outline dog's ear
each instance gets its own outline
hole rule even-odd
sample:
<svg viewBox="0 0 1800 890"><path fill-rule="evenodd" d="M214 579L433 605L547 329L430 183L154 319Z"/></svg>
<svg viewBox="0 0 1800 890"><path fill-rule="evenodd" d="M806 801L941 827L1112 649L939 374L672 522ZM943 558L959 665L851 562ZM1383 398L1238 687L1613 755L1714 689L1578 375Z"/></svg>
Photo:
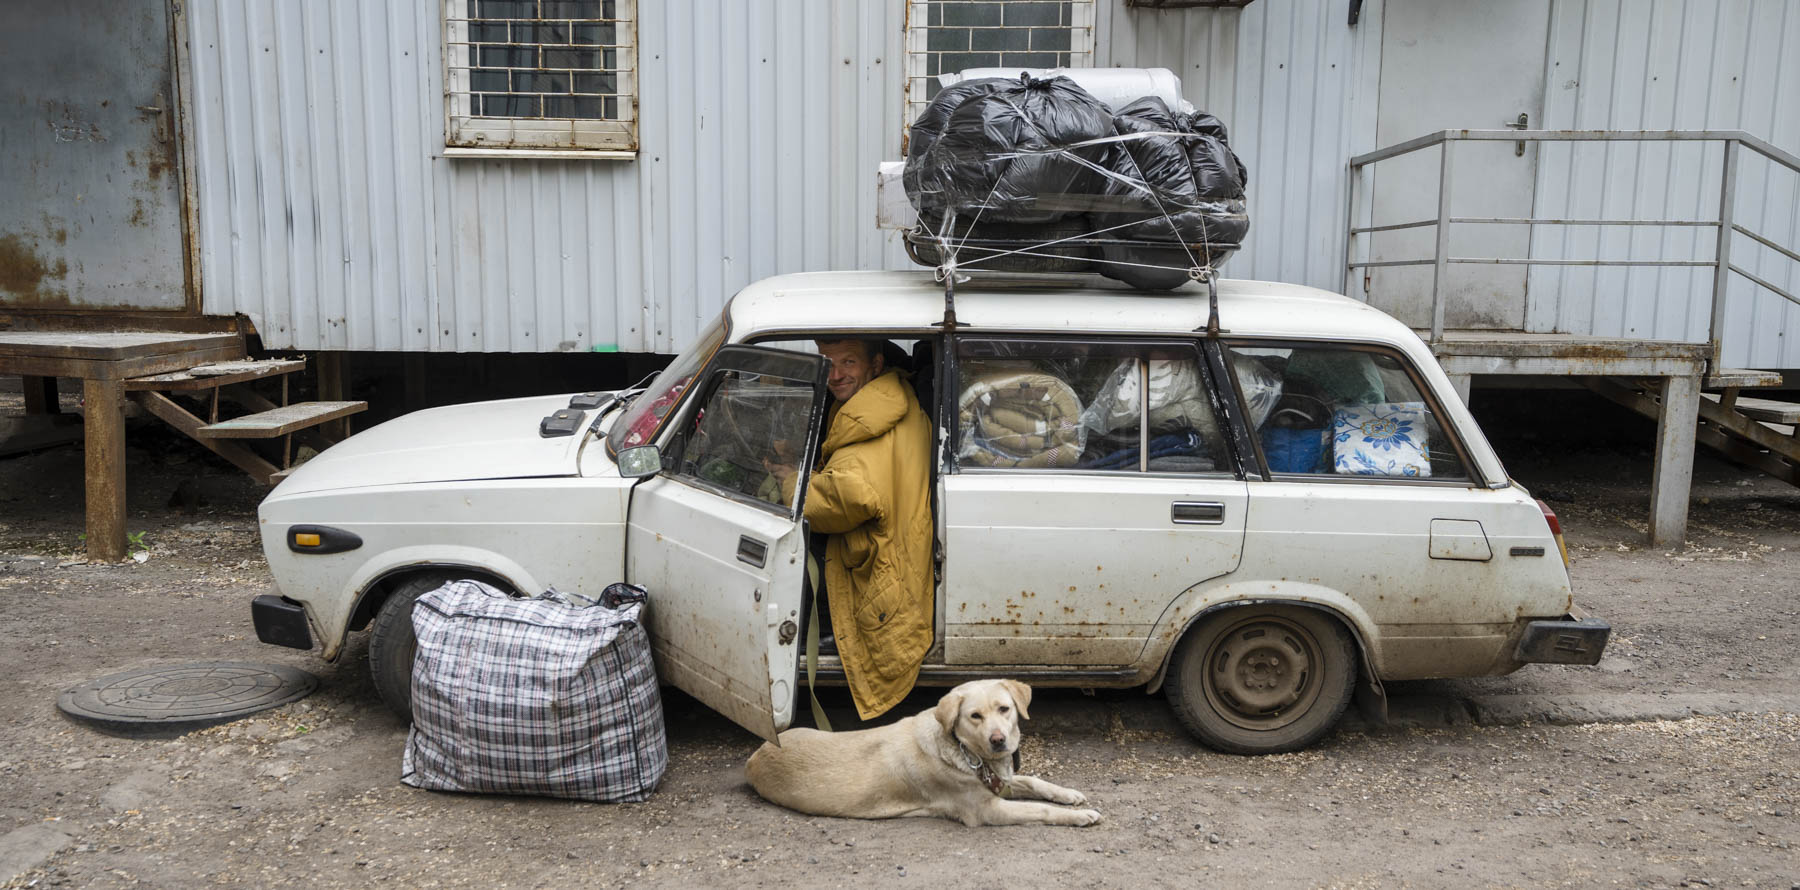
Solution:
<svg viewBox="0 0 1800 890"><path fill-rule="evenodd" d="M960 690L953 690L941 698L934 711L934 715L941 726L946 735L953 735L954 727L960 711L960 705L963 695Z"/></svg>
<svg viewBox="0 0 1800 890"><path fill-rule="evenodd" d="M1031 688L1025 683L1010 679L1002 679L1001 683L1011 696L1016 706L1020 719L1029 719L1028 709L1032 695Z"/></svg>

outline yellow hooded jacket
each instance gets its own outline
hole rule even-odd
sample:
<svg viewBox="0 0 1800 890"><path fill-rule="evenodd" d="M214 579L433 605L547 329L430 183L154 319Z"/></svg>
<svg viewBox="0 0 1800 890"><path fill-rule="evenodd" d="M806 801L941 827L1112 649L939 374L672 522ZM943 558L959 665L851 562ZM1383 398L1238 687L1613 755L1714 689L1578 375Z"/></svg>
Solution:
<svg viewBox="0 0 1800 890"><path fill-rule="evenodd" d="M911 690L932 640L934 592L929 494L930 423L899 370L888 370L862 387L833 413L821 450L822 467L810 477L804 511L812 530L828 535L824 575L832 627L854 701L861 719L877 717L901 701Z"/></svg>

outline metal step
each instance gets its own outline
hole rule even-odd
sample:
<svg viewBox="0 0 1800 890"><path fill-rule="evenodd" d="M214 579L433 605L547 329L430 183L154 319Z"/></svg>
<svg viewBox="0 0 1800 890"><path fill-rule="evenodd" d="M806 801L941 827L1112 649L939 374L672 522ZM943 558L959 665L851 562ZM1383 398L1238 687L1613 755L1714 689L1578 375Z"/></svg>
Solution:
<svg viewBox="0 0 1800 890"><path fill-rule="evenodd" d="M1780 372L1761 370L1723 368L1715 374L1706 376L1703 381L1703 388L1711 390L1744 387L1774 387L1783 385L1783 376Z"/></svg>
<svg viewBox="0 0 1800 890"><path fill-rule="evenodd" d="M200 438L273 438L367 410L367 403L363 401L334 401L297 403L200 427L194 434Z"/></svg>
<svg viewBox="0 0 1800 890"><path fill-rule="evenodd" d="M1795 403L1739 396L1731 406L1739 413L1752 419L1772 424L1792 425L1800 421L1800 403ZM1702 394L1709 400L1718 401L1720 397L1710 394Z"/></svg>
<svg viewBox="0 0 1800 890"><path fill-rule="evenodd" d="M1760 470L1790 484L1800 486L1800 438L1795 437L1796 426L1759 419L1743 409L1746 405L1783 406L1787 404L1769 400L1737 398L1735 405L1725 405L1723 396L1703 393L1698 406L1699 421L1695 434L1696 441L1720 452L1734 460ZM1601 378L1586 378L1583 383L1597 393L1651 419L1659 419L1663 408L1653 387L1646 384L1631 385ZM1764 416L1777 416L1788 411L1786 407L1765 407L1759 412Z"/></svg>
<svg viewBox="0 0 1800 890"><path fill-rule="evenodd" d="M232 384L303 370L306 364L305 360L246 360L205 364L179 371L128 379L124 382L126 391L184 391L216 388Z"/></svg>

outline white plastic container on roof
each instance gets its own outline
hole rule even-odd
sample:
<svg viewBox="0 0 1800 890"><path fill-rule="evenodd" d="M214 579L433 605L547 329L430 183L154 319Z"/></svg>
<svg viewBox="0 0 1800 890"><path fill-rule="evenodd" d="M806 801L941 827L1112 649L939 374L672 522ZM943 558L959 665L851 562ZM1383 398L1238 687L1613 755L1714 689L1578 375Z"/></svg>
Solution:
<svg viewBox="0 0 1800 890"><path fill-rule="evenodd" d="M1182 113L1192 113L1196 108L1183 97L1180 78L1167 68L1015 68L993 67L968 69L938 76L939 83L945 87L967 80L996 77L1017 79L1023 73L1037 80L1060 76L1066 77L1110 107L1115 112L1141 98L1152 96L1160 98L1173 110Z"/></svg>

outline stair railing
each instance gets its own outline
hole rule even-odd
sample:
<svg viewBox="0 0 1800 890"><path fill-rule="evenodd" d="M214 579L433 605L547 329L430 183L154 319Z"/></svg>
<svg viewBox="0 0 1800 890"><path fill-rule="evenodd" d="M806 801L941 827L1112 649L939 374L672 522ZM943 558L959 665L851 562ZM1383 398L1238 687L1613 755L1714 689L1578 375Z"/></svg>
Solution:
<svg viewBox="0 0 1800 890"><path fill-rule="evenodd" d="M1719 370L1726 286L1733 271L1756 285L1800 305L1799 297L1731 262L1732 234L1744 235L1795 262L1800 262L1800 254L1744 227L1733 219L1740 149L1747 149L1800 174L1800 158L1742 130L1648 131L1502 129L1498 130L1441 130L1349 159L1349 190L1344 292L1349 294L1354 270L1398 266L1433 265L1431 345L1443 342L1446 276L1449 264L1495 264L1499 265L1713 267L1708 336L1710 349L1709 374ZM1451 214L1454 145L1466 141L1534 142L1723 142L1724 152L1718 219L1593 219L1458 217ZM1451 224L1599 226L1693 226L1717 228L1715 256L1712 260L1649 260L1549 259L1501 257L1456 257L1447 255ZM1358 179L1364 168L1385 160L1434 147L1441 146L1436 218L1395 224L1358 226ZM1435 250L1430 258L1374 261L1357 258L1358 235L1436 226Z"/></svg>

